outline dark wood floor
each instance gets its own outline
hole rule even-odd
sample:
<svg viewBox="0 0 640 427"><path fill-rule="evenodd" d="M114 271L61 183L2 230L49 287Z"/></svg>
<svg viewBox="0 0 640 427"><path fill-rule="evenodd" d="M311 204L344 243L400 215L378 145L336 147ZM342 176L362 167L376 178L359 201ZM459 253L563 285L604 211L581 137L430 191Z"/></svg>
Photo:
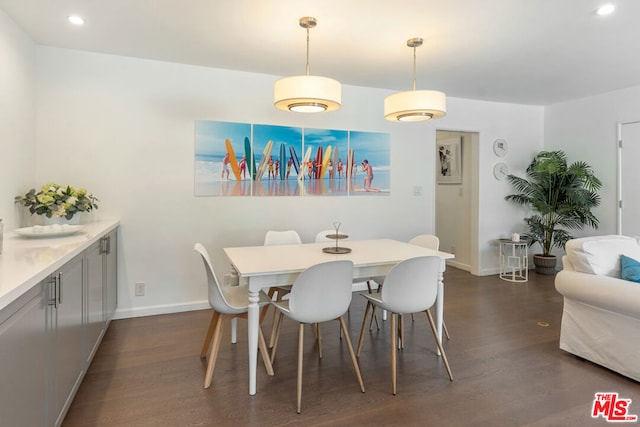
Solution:
<svg viewBox="0 0 640 427"><path fill-rule="evenodd" d="M455 379L450 383L435 350L435 345L424 316L405 320L406 347L398 355L398 395L390 393L390 365L388 320L379 331L367 333L359 361L366 388L365 395L360 392L344 342L339 340L337 322L325 324L323 330L324 359L319 360L310 327L306 329L306 341L302 414L295 412L296 356L296 325L290 321L284 324L273 377L267 377L261 361L258 365L258 394L248 396L246 322L239 322L239 343L231 345L227 323L212 387L206 391L202 386L205 364L198 356L210 316L209 310L113 321L65 419L65 426L236 426L328 425L515 426L604 426L606 420L589 417L595 392L618 392L621 397L633 399L629 412L640 415L640 384L564 352L557 348L563 299L554 289L553 278L532 274L527 284L514 284L500 280L497 276L477 277L450 267L445 276L446 290L445 319L453 339L444 343ZM355 346L363 314L364 299L355 294L347 320ZM270 318L263 328L269 332Z"/></svg>

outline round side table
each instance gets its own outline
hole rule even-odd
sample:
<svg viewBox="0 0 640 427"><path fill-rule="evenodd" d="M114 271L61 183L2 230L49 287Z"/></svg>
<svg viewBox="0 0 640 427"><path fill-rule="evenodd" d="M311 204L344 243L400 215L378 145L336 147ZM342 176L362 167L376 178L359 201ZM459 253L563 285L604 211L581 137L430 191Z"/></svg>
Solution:
<svg viewBox="0 0 640 427"><path fill-rule="evenodd" d="M528 241L523 241L515 242L509 239L498 239L499 247L499 253L500 271L499 275L502 280L513 282L528 282Z"/></svg>

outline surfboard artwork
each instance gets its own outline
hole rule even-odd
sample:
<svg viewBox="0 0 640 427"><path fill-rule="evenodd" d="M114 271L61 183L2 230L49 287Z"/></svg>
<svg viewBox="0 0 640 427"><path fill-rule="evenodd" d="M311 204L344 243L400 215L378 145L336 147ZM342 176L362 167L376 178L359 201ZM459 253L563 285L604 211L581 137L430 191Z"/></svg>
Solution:
<svg viewBox="0 0 640 427"><path fill-rule="evenodd" d="M289 146L290 151L290 155L292 160L292 164L294 168L296 175L300 174L299 173L300 165L299 160L297 154L293 145Z"/></svg>
<svg viewBox="0 0 640 427"><path fill-rule="evenodd" d="M328 169L328 165L331 158L332 147L330 144L325 151L320 172L319 179L323 179L325 174L326 173Z"/></svg>
<svg viewBox="0 0 640 427"><path fill-rule="evenodd" d="M333 162L333 168L331 172L330 170L330 177L334 179L338 166L339 158L338 153L339 155L339 147L335 146L333 150L333 159L332 164Z"/></svg>
<svg viewBox="0 0 640 427"><path fill-rule="evenodd" d="M247 161L247 168L250 172L251 179L254 180L256 179L256 166L255 157L253 153L250 141L248 137L245 137L244 141L245 147L245 154Z"/></svg>
<svg viewBox="0 0 640 427"><path fill-rule="evenodd" d="M317 180L320 176L321 169L323 158L323 150L322 146L319 146L317 152L314 163L315 169L315 177Z"/></svg>
<svg viewBox="0 0 640 427"><path fill-rule="evenodd" d="M312 150L312 147L308 147L303 158L303 159L298 176L298 180L303 180L305 171L307 169L307 165L310 159Z"/></svg>
<svg viewBox="0 0 640 427"><path fill-rule="evenodd" d="M237 181L241 181L241 176L240 171L237 159L230 140L226 139L225 141L226 151L229 157L229 165Z"/></svg>
<svg viewBox="0 0 640 427"><path fill-rule="evenodd" d="M287 165L286 155L285 144L281 142L280 146L279 163L279 172L280 180L284 180L285 179L286 171L286 163Z"/></svg>
<svg viewBox="0 0 640 427"><path fill-rule="evenodd" d="M384 133L268 125L260 124L195 120L194 174L194 196L235 197L245 196L254 197L291 196L389 196L391 187L390 135ZM361 169L361 164L365 159L368 166ZM273 185L272 178L281 184Z"/></svg>
<svg viewBox="0 0 640 427"><path fill-rule="evenodd" d="M257 169L257 173L256 180L260 180L264 173L267 167L269 158L271 154L273 143L272 139L271 141L270 139L265 147L263 154Z"/></svg>
<svg viewBox="0 0 640 427"><path fill-rule="evenodd" d="M346 176L350 178L352 174L352 170L354 158L354 154L353 149L349 149L348 152L347 159L347 163Z"/></svg>

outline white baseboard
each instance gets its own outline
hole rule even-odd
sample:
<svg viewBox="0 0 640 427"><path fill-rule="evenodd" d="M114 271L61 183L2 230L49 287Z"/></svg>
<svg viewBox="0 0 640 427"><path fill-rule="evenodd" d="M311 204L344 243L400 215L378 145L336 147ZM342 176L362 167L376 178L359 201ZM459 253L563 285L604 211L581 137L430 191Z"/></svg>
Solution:
<svg viewBox="0 0 640 427"><path fill-rule="evenodd" d="M447 266L451 266L465 271L470 272L471 270L471 266L467 264L460 263L455 260L447 260L446 262Z"/></svg>
<svg viewBox="0 0 640 427"><path fill-rule="evenodd" d="M162 305L124 309L117 309L114 315L113 320L148 316L174 313L207 309L210 309L209 301L205 300L203 301L196 301L188 303ZM362 282L353 283L353 292L357 292L367 290L366 281ZM377 288L374 281L372 287Z"/></svg>
<svg viewBox="0 0 640 427"><path fill-rule="evenodd" d="M209 303L206 299L205 301L197 301L189 303L163 305L142 307L127 309L117 309L113 318L114 320L119 319L131 318L174 313L199 310L207 309L211 308Z"/></svg>

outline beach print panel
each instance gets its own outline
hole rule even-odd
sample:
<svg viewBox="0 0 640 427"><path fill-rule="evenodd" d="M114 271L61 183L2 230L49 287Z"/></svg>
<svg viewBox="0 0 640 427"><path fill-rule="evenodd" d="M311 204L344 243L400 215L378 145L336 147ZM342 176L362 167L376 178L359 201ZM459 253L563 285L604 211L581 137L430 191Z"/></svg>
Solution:
<svg viewBox="0 0 640 427"><path fill-rule="evenodd" d="M250 141L251 133L251 125L243 123L220 122L210 121L195 121L195 153L194 176L194 195L199 196L245 196L251 194L251 181L246 160L244 147L245 141Z"/></svg>
<svg viewBox="0 0 640 427"><path fill-rule="evenodd" d="M257 172L253 187L253 196L296 196L302 194L302 185L298 181L298 174L302 153L302 128L255 124L253 128L253 146L257 167Z"/></svg>
<svg viewBox="0 0 640 427"><path fill-rule="evenodd" d="M303 190L305 195L326 196L347 195L348 191L346 175L346 156L348 152L348 131L339 130L311 129L304 128L304 150L305 154Z"/></svg>
<svg viewBox="0 0 640 427"><path fill-rule="evenodd" d="M349 162L351 166L349 177L349 194L356 195L389 195L391 186L390 143L390 134L369 132L349 131Z"/></svg>

